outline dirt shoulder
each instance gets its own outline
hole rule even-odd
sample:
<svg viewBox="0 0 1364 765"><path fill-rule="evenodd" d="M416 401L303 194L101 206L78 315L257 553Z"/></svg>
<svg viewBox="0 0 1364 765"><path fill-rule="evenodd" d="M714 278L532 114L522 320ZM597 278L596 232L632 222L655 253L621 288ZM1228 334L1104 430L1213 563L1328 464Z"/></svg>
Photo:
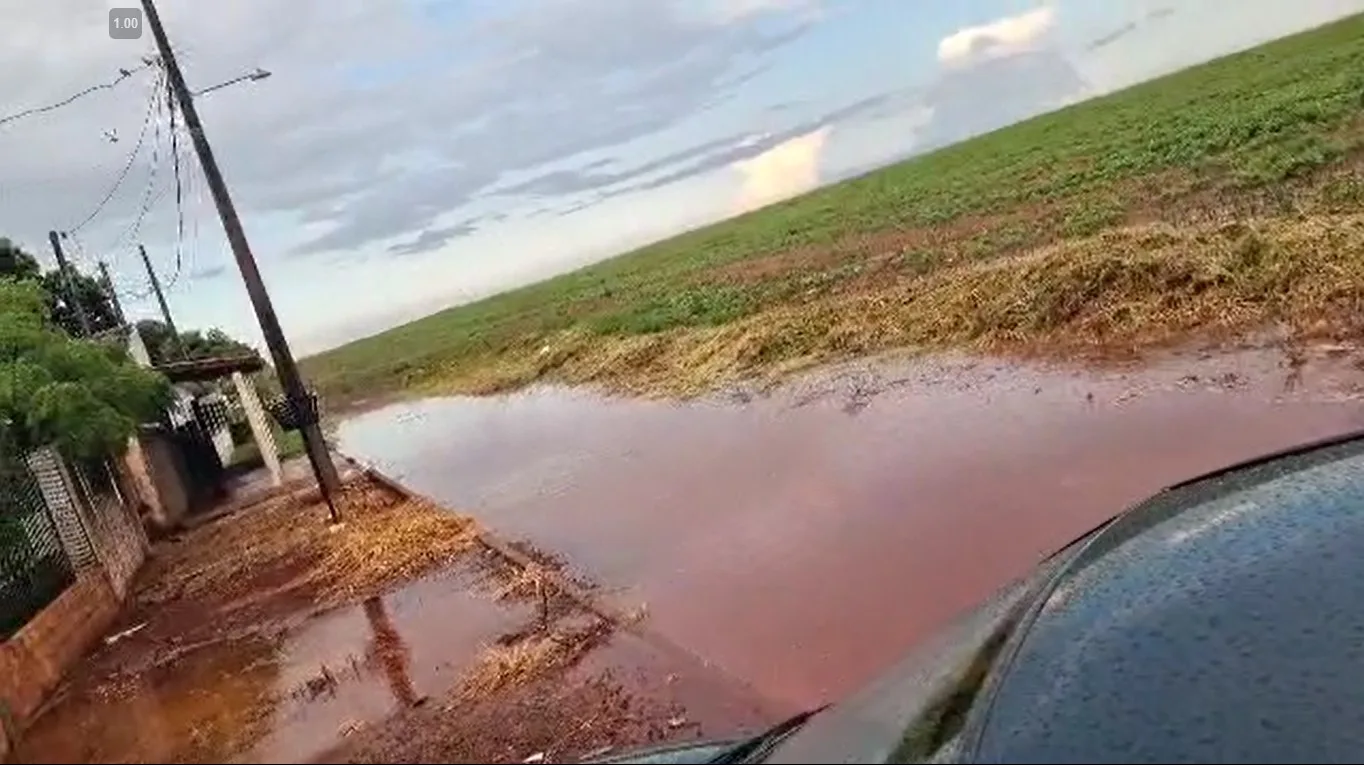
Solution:
<svg viewBox="0 0 1364 765"><path fill-rule="evenodd" d="M474 522L362 477L347 484L340 506L346 521L334 528L317 498L283 497L245 509L161 543L142 574L124 616L99 649L75 670L15 748L17 762L280 762L355 755L366 761L518 761L535 750L577 755L605 745L622 746L696 731L667 721L678 718L669 681L626 687L612 679L623 663L619 625L584 609L553 586L557 578L547 566L517 564L480 543ZM664 659L649 659L637 664L662 678L695 674ZM743 724L767 719L757 703L748 718L728 707L719 722ZM477 720L521 720L513 727L470 724ZM599 734L587 735L595 721L610 721Z"/></svg>

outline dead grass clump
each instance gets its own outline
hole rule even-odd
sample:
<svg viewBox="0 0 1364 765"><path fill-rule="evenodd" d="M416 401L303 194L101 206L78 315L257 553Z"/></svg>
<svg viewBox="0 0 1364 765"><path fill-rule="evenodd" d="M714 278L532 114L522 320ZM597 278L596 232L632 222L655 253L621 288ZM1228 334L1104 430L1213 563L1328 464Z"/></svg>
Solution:
<svg viewBox="0 0 1364 765"><path fill-rule="evenodd" d="M1364 215L1273 219L1181 229L1159 225L1127 228L1048 248L1027 256L939 275L911 287L901 314L910 340L934 347L1099 340L1138 346L1163 341L1196 329L1247 328L1278 321L1299 327L1359 310L1364 299Z"/></svg>
<svg viewBox="0 0 1364 765"><path fill-rule="evenodd" d="M1364 308L1364 214L1315 214L1204 223L1177 227L1160 223L1123 227L1080 239L1063 241L1016 256L966 264L768 308L723 326L674 329L641 338L586 337L569 333L549 341L574 348L557 368L535 368L532 379L594 384L633 394L691 396L755 378L771 382L814 365L884 350L964 350L1063 356L1079 348L1119 349L1128 352L1175 342L1192 334L1249 331L1275 323L1318 334L1333 327L1336 335L1359 331ZM513 388L528 381L529 366L510 358L479 368L478 388ZM457 376L444 382L443 389L468 391L467 381ZM516 374L492 384L502 370Z"/></svg>
<svg viewBox="0 0 1364 765"><path fill-rule="evenodd" d="M347 506L345 525L332 534L317 569L317 578L326 581L333 596L342 599L353 599L384 583L409 580L466 552L476 542L477 530L471 520L419 501L410 500L391 505L380 505L367 513Z"/></svg>
<svg viewBox="0 0 1364 765"><path fill-rule="evenodd" d="M571 666L610 634L610 625L603 620L595 619L586 626L561 626L542 632L530 633L511 643L490 645L484 648L463 676L459 693L466 698L479 698L540 679L552 672Z"/></svg>
<svg viewBox="0 0 1364 765"><path fill-rule="evenodd" d="M474 543L476 531L471 520L418 501L406 500L365 477L346 484L337 504L345 522L333 528L321 500L303 501L295 494L273 499L191 531L158 549L137 596L139 605L148 606L175 600L199 601L227 611L290 591L306 589L319 607L351 600L398 581L409 579L464 552Z"/></svg>
<svg viewBox="0 0 1364 765"><path fill-rule="evenodd" d="M530 598L543 599L554 587L547 573L537 566L517 567L494 591L493 596L495 600L517 600Z"/></svg>

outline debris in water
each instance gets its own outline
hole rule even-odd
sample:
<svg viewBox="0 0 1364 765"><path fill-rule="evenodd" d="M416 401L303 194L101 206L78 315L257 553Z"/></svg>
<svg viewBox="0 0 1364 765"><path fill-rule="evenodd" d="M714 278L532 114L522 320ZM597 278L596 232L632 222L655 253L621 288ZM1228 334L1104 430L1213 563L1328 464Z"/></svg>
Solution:
<svg viewBox="0 0 1364 765"><path fill-rule="evenodd" d="M545 761L546 757L545 752L538 752L531 755L522 760L523 763L540 763Z"/></svg>
<svg viewBox="0 0 1364 765"><path fill-rule="evenodd" d="M1346 354L1353 350L1352 346L1344 344L1325 344L1317 346L1317 350L1329 356L1337 356Z"/></svg>
<svg viewBox="0 0 1364 765"><path fill-rule="evenodd" d="M147 626L147 622L142 622L132 627L111 635L105 637L103 642L107 645L111 645L138 632Z"/></svg>

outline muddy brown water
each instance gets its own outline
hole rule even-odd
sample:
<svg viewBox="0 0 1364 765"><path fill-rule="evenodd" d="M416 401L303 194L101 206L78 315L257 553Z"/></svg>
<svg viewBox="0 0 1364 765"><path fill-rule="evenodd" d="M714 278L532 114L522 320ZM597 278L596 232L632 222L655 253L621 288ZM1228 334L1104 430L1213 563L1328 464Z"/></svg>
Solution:
<svg viewBox="0 0 1364 765"><path fill-rule="evenodd" d="M492 703L496 716L517 731L505 750L451 706L450 693L486 648L538 621L538 607L525 600L500 598L480 565L469 560L390 592L298 622L281 632L215 643L170 660L77 679L24 734L9 761L24 763L99 762L238 762L243 763L357 761L411 762L512 761L562 745L584 724L608 717L618 729L598 731L592 740L627 745L651 740L711 737L761 729L787 712L679 651L628 633L613 634L575 665L563 685L615 689L602 700L568 694L555 708L560 720L538 720L536 709ZM412 725L400 717L411 711L433 713ZM616 710L620 703L634 704L638 710Z"/></svg>
<svg viewBox="0 0 1364 765"><path fill-rule="evenodd" d="M217 761L233 753L243 762L298 762L315 755L351 731L379 721L423 697L443 693L466 667L450 660L469 657L503 631L519 626L534 612L526 605L498 602L478 592L482 574L470 566L460 566L394 592L324 614L278 636L221 643L144 671L135 670L92 687L83 684L60 700L26 732L15 755L15 762L130 762Z"/></svg>
<svg viewBox="0 0 1364 765"><path fill-rule="evenodd" d="M841 368L763 396L740 395L684 404L603 398L582 390L540 389L498 398L444 398L395 405L348 420L340 429L341 449L453 507L473 513L496 532L555 554L598 583L619 606L647 608L646 627L785 707L807 706L849 693L957 613L982 599L1066 542L1163 486L1264 452L1364 427L1364 412L1355 401L1360 372L1334 349L1300 369L1272 351L1172 356L1138 370L1099 372L955 359Z"/></svg>

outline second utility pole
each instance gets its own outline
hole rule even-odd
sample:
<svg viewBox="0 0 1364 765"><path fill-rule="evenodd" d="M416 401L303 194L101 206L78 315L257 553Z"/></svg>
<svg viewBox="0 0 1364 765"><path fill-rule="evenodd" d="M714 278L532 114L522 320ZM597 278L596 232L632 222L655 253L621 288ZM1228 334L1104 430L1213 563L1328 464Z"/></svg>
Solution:
<svg viewBox="0 0 1364 765"><path fill-rule="evenodd" d="M101 259L98 264L103 286L104 287L117 321L120 326L126 324L126 318L123 312L120 301L110 276L107 263Z"/></svg>
<svg viewBox="0 0 1364 765"><path fill-rule="evenodd" d="M139 243L138 249L148 275L150 284L159 306L165 324L170 333L172 349L181 360L186 360L180 335L166 301L160 281L143 245Z"/></svg>
<svg viewBox="0 0 1364 765"><path fill-rule="evenodd" d="M306 390L249 246L244 230L206 137L190 91L186 84L152 0L141 0L147 24L153 34L168 81L190 135L223 225L225 234L238 265L285 395L299 420L299 427L309 459L334 522L340 520L333 497L339 491L340 481L321 431L316 409Z"/></svg>
<svg viewBox="0 0 1364 765"><path fill-rule="evenodd" d="M67 260L57 231L49 231L49 241L54 253L57 263L65 298L78 323L82 337L88 338L92 336L91 325L78 289L75 276Z"/></svg>

